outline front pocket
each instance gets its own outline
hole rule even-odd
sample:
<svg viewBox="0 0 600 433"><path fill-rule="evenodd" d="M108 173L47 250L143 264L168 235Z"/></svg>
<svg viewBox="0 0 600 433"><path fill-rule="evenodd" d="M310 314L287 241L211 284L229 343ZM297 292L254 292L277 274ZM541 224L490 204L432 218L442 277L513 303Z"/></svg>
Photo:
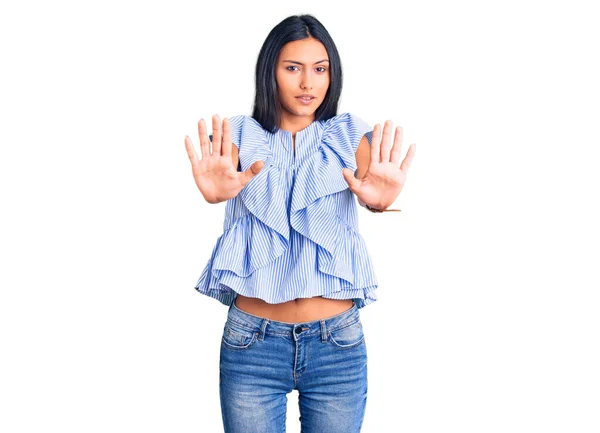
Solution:
<svg viewBox="0 0 600 433"><path fill-rule="evenodd" d="M364 335L362 325L360 321L358 321L350 325L342 328L338 328L334 330L329 332L329 341L335 346L341 348L350 348L360 345L364 340Z"/></svg>
<svg viewBox="0 0 600 433"><path fill-rule="evenodd" d="M235 325L230 323L226 323L222 338L222 343L227 349L243 350L248 348L257 341L258 333Z"/></svg>

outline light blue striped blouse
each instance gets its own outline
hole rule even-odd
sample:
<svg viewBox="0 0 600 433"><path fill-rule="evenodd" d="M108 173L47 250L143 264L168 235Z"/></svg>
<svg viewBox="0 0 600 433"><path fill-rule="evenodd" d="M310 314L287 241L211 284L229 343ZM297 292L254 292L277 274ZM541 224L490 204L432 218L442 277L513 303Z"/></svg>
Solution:
<svg viewBox="0 0 600 433"><path fill-rule="evenodd" d="M280 303L300 298L319 296L332 299L354 299L357 307L361 308L377 300L375 290L378 286L371 259L364 241L358 230L357 207L354 193L349 189L341 169L356 170L355 152L364 134L371 145L372 129L365 121L349 113L343 113L324 121L316 121L296 133L294 152L291 132L279 129L275 134L267 131L252 117L244 115L230 117L232 140L239 150L239 171L246 171L256 160L263 160L265 164L259 173L233 198L226 203L223 233L217 240L210 257L195 287L201 293L214 298L229 306L239 294L250 297L260 298L269 303Z"/></svg>

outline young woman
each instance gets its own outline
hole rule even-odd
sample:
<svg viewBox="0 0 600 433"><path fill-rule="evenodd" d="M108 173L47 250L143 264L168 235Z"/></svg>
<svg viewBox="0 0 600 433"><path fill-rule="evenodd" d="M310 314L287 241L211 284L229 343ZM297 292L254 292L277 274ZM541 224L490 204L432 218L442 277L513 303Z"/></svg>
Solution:
<svg viewBox="0 0 600 433"><path fill-rule="evenodd" d="M336 114L342 87L342 68L336 45L323 25L311 14L287 17L269 33L258 56L256 71L256 94L252 116L240 115L223 120L213 115L210 142L203 118L198 123L202 159L198 158L189 136L184 140L197 186L209 204L227 201L224 229L195 288L229 307L221 343L220 368L220 399L225 433L255 432L266 433L285 431L287 393L297 388L303 432L352 433L361 430L367 397L367 354L359 309L375 301L377 282L368 251L357 227L356 196L360 204L373 212L387 212L403 188L408 168L416 151L413 143L399 168L403 130L396 128L392 147L392 122L386 121L382 135L379 123L373 128L351 113Z"/></svg>

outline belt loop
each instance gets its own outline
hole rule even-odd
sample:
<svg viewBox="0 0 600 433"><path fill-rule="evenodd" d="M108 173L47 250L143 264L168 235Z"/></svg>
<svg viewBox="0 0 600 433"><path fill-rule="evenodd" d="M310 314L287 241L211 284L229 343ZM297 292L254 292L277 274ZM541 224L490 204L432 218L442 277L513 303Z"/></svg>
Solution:
<svg viewBox="0 0 600 433"><path fill-rule="evenodd" d="M262 341L264 339L265 331L266 333L266 328L269 322L269 320L268 318L264 318L261 325L261 330L258 339Z"/></svg>
<svg viewBox="0 0 600 433"><path fill-rule="evenodd" d="M321 319L323 320L320 320L321 328L321 335L322 343L325 343L327 340L327 332L325 320Z"/></svg>

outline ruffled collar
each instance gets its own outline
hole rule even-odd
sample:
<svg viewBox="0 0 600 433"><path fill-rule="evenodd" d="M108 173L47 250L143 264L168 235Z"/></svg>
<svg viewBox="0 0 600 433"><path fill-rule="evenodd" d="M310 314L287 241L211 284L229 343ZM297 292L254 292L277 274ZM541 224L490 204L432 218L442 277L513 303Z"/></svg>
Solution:
<svg viewBox="0 0 600 433"><path fill-rule="evenodd" d="M300 160L304 158L307 155L314 152L318 147L317 143L322 135L322 132L325 126L323 121L313 121L312 123L295 133L295 139L293 139L293 133L284 129L280 129L274 133L270 133L276 141L282 143L287 152L294 155L293 142L294 140L296 144L296 157Z"/></svg>
<svg viewBox="0 0 600 433"><path fill-rule="evenodd" d="M314 121L307 126L303 129L296 132L296 136L300 136L308 134L316 128L322 125L324 121L323 121L317 120L319 121ZM291 136L294 134L290 131L288 131L280 128L276 133L277 134L278 133L282 134L286 136Z"/></svg>

